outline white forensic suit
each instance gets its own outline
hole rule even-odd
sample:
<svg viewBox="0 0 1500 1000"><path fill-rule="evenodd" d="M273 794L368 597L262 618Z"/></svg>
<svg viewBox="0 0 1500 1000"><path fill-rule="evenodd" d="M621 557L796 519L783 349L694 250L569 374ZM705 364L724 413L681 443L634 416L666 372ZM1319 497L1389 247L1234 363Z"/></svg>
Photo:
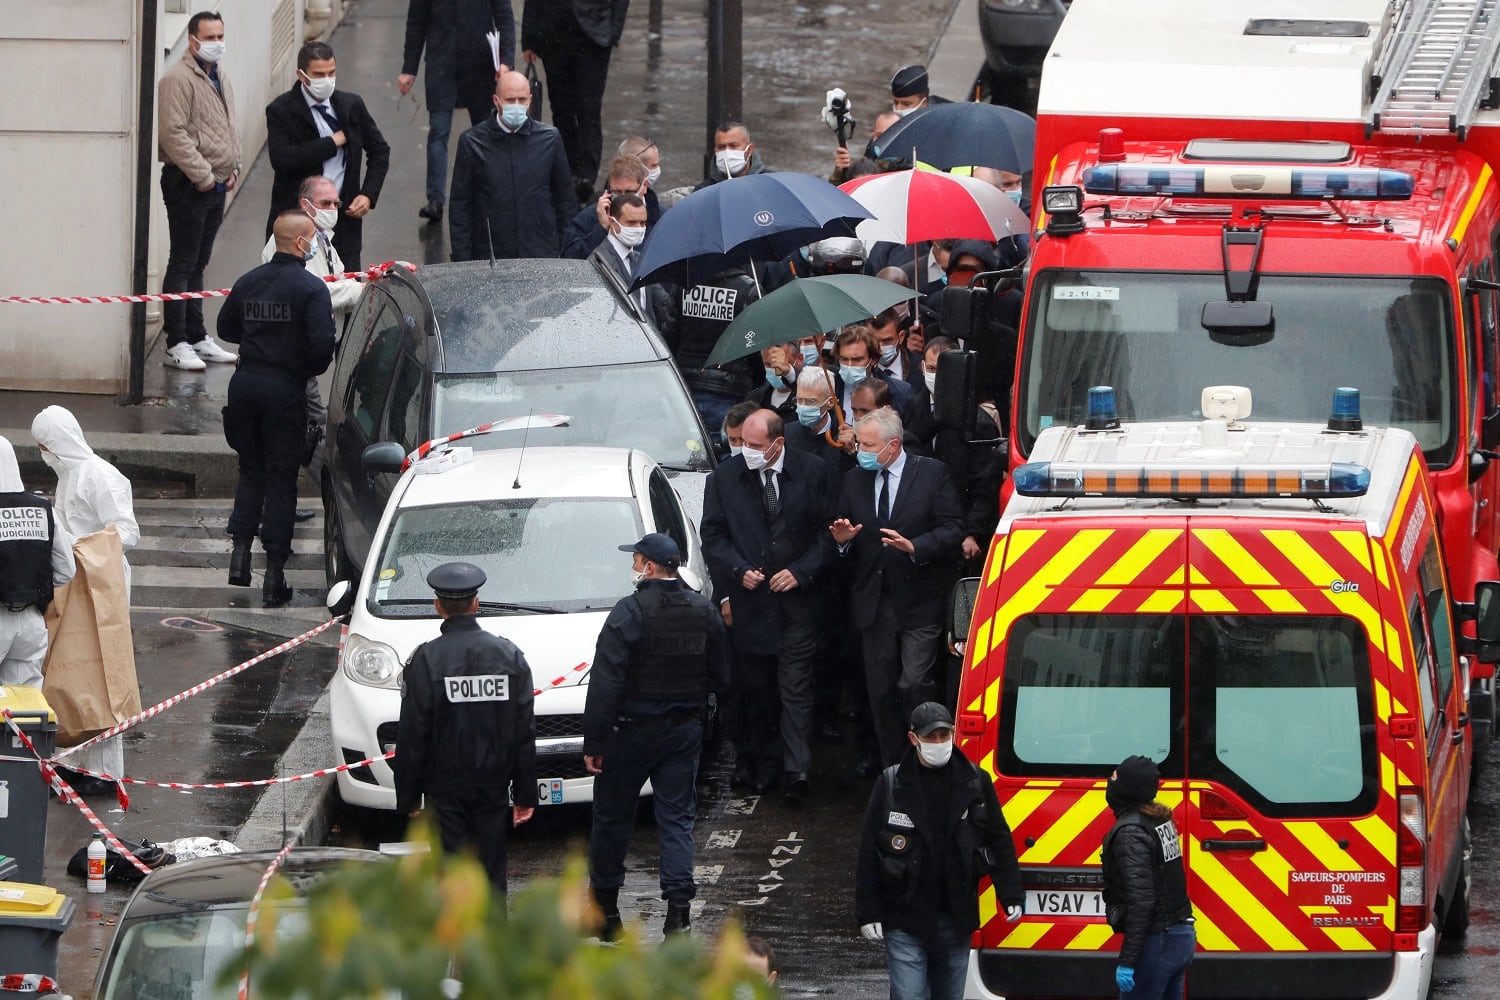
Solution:
<svg viewBox="0 0 1500 1000"><path fill-rule="evenodd" d="M44 662L48 639L43 612L32 604L16 609L0 604L0 685L42 686ZM0 501L0 545L23 541L40 541L47 531L30 512L39 509L24 499L20 502ZM54 512L50 541L50 567L53 587L62 586L72 578L74 571L71 537ZM0 494L25 493L13 447L7 439L0 437ZM41 500L28 494L30 500Z"/></svg>

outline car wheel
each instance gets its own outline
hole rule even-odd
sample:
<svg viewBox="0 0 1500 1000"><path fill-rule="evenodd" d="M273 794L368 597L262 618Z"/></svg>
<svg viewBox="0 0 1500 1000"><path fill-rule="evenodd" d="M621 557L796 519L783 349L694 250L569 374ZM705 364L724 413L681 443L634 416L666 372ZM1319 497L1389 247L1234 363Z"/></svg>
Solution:
<svg viewBox="0 0 1500 1000"><path fill-rule="evenodd" d="M331 498L325 495L323 524L324 530L324 564L326 588L330 588L339 580L348 580L352 587L356 582L352 576L352 564L345 549L339 519Z"/></svg>
<svg viewBox="0 0 1500 1000"><path fill-rule="evenodd" d="M1460 846L1462 854L1460 871L1455 884L1453 895L1444 914L1441 929L1443 938L1450 941L1464 938L1469 927L1472 872L1472 844L1469 820L1465 817L1462 827Z"/></svg>

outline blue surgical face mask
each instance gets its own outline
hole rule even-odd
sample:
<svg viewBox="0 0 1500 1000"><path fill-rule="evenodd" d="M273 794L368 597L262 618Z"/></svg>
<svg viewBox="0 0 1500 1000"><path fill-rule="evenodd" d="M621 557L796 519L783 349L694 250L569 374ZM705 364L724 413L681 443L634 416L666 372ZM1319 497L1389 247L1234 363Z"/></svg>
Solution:
<svg viewBox="0 0 1500 1000"><path fill-rule="evenodd" d="M856 450L856 458L860 467L869 471L879 471L882 467L878 457L879 452L869 452L862 450Z"/></svg>
<svg viewBox="0 0 1500 1000"><path fill-rule="evenodd" d="M811 406L798 404L796 408L797 417L800 424L810 428L816 426L821 420L823 416L822 406Z"/></svg>
<svg viewBox="0 0 1500 1000"><path fill-rule="evenodd" d="M816 344L808 344L806 345L800 345L799 349L805 366L817 366L819 359L819 350Z"/></svg>
<svg viewBox="0 0 1500 1000"><path fill-rule="evenodd" d="M508 104L502 106L500 114L502 123L508 128L516 129L525 123L528 117L528 106Z"/></svg>
<svg viewBox="0 0 1500 1000"><path fill-rule="evenodd" d="M890 345L885 345L880 348L880 360L883 365L889 366L895 362L897 358L900 345L892 344Z"/></svg>
<svg viewBox="0 0 1500 1000"><path fill-rule="evenodd" d="M765 370L765 375L767 383L774 389L784 391L790 388L785 378L768 366Z"/></svg>
<svg viewBox="0 0 1500 1000"><path fill-rule="evenodd" d="M840 375L846 387L851 390L868 377L868 370L863 367L857 367L845 365L840 365Z"/></svg>
<svg viewBox="0 0 1500 1000"><path fill-rule="evenodd" d="M1003 192L1013 203L1019 206L1022 200L1023 190L1020 188L1006 190Z"/></svg>

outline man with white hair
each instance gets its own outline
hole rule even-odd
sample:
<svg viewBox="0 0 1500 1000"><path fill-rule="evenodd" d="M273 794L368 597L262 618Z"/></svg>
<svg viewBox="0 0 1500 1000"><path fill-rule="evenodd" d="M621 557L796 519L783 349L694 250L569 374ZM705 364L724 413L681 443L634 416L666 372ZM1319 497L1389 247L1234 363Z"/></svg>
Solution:
<svg viewBox="0 0 1500 1000"><path fill-rule="evenodd" d="M847 473L829 532L840 554L852 561L851 618L862 639L867 684L880 752L887 767L899 761L904 750L906 719L917 705L940 698L934 668L942 647L942 615L964 529L959 497L944 464L906 453L901 418L891 409L879 408L859 420L855 427L858 467Z"/></svg>
<svg viewBox="0 0 1500 1000"><path fill-rule="evenodd" d="M0 436L0 686L26 685L41 688L48 637L43 615L53 596L54 588L69 582L75 571L71 537L56 519L51 502L24 490L13 447L8 440Z"/></svg>

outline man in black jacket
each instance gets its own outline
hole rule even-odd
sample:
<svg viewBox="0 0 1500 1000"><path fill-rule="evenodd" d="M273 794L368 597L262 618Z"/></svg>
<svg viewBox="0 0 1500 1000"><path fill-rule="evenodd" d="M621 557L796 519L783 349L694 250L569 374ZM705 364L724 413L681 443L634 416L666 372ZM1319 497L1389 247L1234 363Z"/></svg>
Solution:
<svg viewBox="0 0 1500 1000"><path fill-rule="evenodd" d="M724 621L736 628L737 675L735 679L736 779L764 786L777 732L776 691L781 705L779 728L786 796L795 802L809 793L814 710L813 689L814 661L823 620L820 585L829 555L821 537L831 517L832 486L828 466L811 455L786 449L782 417L764 408L751 414L742 424L743 452L721 464L708 478L703 501L702 540Z"/></svg>
<svg viewBox="0 0 1500 1000"><path fill-rule="evenodd" d="M426 59L425 94L429 115L429 131L427 140L426 203L418 215L431 221L440 221L444 212L449 142L454 108L466 108L472 127L488 119L498 71L512 67L515 44L514 14L509 0L409 0L401 72L398 78L398 90L403 97L411 91L425 50ZM485 35L490 31L498 35L498 69Z"/></svg>
<svg viewBox="0 0 1500 1000"><path fill-rule="evenodd" d="M874 786L864 818L856 867L855 912L864 939L885 944L893 1000L962 1000L972 934L979 927L978 881L987 874L1008 922L1018 921L1023 914L1025 895L1013 839L989 777L954 748L954 719L945 706L928 701L912 711L907 748L900 762L887 768Z"/></svg>
<svg viewBox="0 0 1500 1000"><path fill-rule="evenodd" d="M299 209L280 213L272 227L277 251L270 261L244 274L234 285L220 310L216 328L221 339L241 346L238 367L230 379L223 418L226 441L238 454L239 476L228 531L233 541L228 583L238 586L250 585L251 543L258 529L267 558L262 597L266 607L284 604L293 596L283 571L290 554L296 501L296 480L305 440L306 381L324 372L332 361L335 341L329 285L306 271L305 260L317 251L315 222Z"/></svg>
<svg viewBox="0 0 1500 1000"><path fill-rule="evenodd" d="M360 96L336 88L336 63L332 49L324 42L309 42L298 52L298 80L290 91L275 98L266 108L268 154L274 172L271 205L266 227L268 238L276 215L285 210L298 208L298 186L309 176L323 175L333 181L342 203L342 212L326 220L320 228L333 232L332 242L345 266L355 270L361 268L362 218L375 208L388 169L390 148Z"/></svg>
<svg viewBox="0 0 1500 1000"><path fill-rule="evenodd" d="M540 58L545 67L553 121L561 133L579 202L590 202L602 155L601 111L612 49L620 43L630 0L526 0L523 10L521 46L528 63Z"/></svg>
<svg viewBox="0 0 1500 1000"><path fill-rule="evenodd" d="M399 752L393 761L398 811L416 817L424 794L430 798L443 850L450 853L467 848L475 850L495 890L503 894L507 888L506 842L509 829L530 820L537 802L533 674L523 654L509 640L486 633L477 622L478 593L486 581L484 571L470 563L454 562L436 566L426 578L436 595L434 609L443 620L440 636L417 647L404 671L397 741Z"/></svg>
<svg viewBox="0 0 1500 1000"><path fill-rule="evenodd" d="M496 114L465 132L461 137L453 171L450 220L450 244L452 261L515 258L555 258L560 255L564 231L576 208L563 145L557 129L529 118L530 85L522 73L511 71L502 75L493 101Z"/></svg>
<svg viewBox="0 0 1500 1000"><path fill-rule="evenodd" d="M942 617L963 533L962 511L947 469L938 461L905 453L901 420L893 410L881 407L856 424L858 468L847 473L829 535L840 551L852 560L851 618L861 637L873 721L884 764L896 763L905 747L903 717L918 704L934 699L939 694L934 666L942 649Z"/></svg>
<svg viewBox="0 0 1500 1000"><path fill-rule="evenodd" d="M1116 970L1116 982L1123 1000L1183 1000L1185 972L1195 953L1196 937L1192 907L1188 897L1180 837L1169 808L1155 801L1160 779L1159 769L1151 759L1137 754L1122 761L1107 783L1105 797L1117 820L1105 838L1101 854L1105 886L1104 897L1111 928L1124 934Z"/></svg>

